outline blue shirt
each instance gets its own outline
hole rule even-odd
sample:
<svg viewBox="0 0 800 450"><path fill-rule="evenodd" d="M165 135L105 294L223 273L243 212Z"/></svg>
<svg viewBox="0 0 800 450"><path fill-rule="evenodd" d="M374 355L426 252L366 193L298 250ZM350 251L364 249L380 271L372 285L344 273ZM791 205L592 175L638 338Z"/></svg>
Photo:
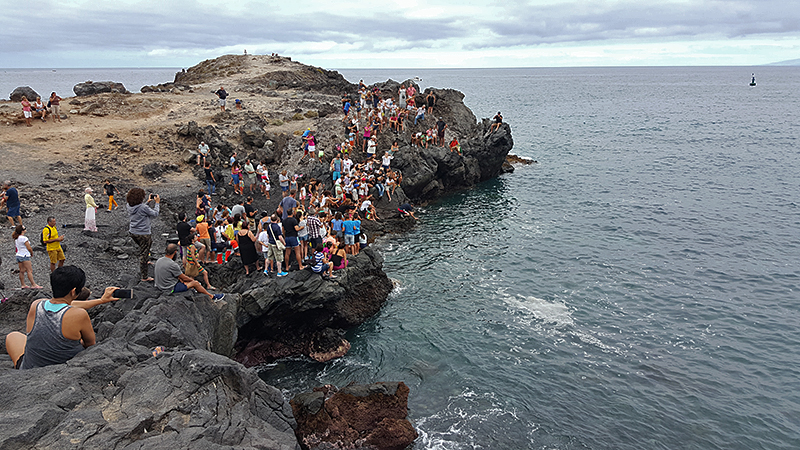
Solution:
<svg viewBox="0 0 800 450"><path fill-rule="evenodd" d="M356 235L361 233L360 224L361 226L361 221L359 220L355 220L353 221L354 225L354 233L352 234Z"/></svg>
<svg viewBox="0 0 800 450"><path fill-rule="evenodd" d="M335 219L331 220L331 222L332 227L333 231L340 231L342 230L342 226L344 221L339 219Z"/></svg>
<svg viewBox="0 0 800 450"><path fill-rule="evenodd" d="M356 235L355 230L356 222L352 220L345 220L344 222L343 220L344 234L347 235Z"/></svg>
<svg viewBox="0 0 800 450"><path fill-rule="evenodd" d="M11 186L6 192L7 199L6 202L8 208L13 208L21 205L20 204L19 197L17 189Z"/></svg>

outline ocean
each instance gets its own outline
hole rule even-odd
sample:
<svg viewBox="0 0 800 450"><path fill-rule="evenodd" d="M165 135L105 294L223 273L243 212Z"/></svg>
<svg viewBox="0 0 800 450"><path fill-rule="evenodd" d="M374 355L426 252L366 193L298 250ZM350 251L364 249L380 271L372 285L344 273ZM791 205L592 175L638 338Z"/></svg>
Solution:
<svg viewBox="0 0 800 450"><path fill-rule="evenodd" d="M800 449L800 315L798 308L800 281L800 154L800 67L761 67L577 68L401 70L340 70L352 82L420 77L422 86L450 87L466 93L465 102L480 119L501 112L513 130L514 153L539 162L422 208L419 225L407 234L383 237L375 245L386 258L385 270L397 285L380 314L347 334L353 346L346 357L324 364L296 357L260 367L260 375L289 397L322 384L344 385L350 382L402 381L410 386L409 417L420 433L416 449ZM86 68L81 78L120 81L127 69L101 77ZM176 69L164 69L166 74L141 81L141 85L170 81ZM747 86L754 71L758 86Z"/></svg>

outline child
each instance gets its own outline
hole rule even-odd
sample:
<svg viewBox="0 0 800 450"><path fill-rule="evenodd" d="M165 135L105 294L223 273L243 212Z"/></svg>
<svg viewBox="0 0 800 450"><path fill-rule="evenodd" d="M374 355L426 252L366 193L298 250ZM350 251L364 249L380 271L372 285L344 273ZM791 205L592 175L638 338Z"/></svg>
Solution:
<svg viewBox="0 0 800 450"><path fill-rule="evenodd" d="M192 245L189 246L187 250L185 272L187 276L194 278L202 274L203 278L208 290L216 290L216 288L210 285L207 271L200 265L197 242L198 244L198 234L194 233L192 237Z"/></svg>

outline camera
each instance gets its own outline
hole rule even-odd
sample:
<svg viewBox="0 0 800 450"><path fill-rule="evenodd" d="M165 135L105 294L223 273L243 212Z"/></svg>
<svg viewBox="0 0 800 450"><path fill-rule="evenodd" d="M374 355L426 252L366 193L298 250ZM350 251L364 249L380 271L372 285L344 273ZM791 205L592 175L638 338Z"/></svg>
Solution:
<svg viewBox="0 0 800 450"><path fill-rule="evenodd" d="M115 298L132 298L132 290L130 289L117 289L113 292L112 296Z"/></svg>

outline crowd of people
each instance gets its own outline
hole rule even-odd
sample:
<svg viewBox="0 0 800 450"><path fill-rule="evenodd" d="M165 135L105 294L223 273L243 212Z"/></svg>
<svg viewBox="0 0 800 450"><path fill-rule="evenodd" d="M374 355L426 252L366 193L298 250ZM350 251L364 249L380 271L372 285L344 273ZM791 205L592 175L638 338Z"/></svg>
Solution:
<svg viewBox="0 0 800 450"><path fill-rule="evenodd" d="M400 147L397 140L379 155L376 137L381 133L402 133L413 116L415 126L433 115L437 100L433 91L420 97L413 85L401 86L396 97L383 98L377 87L369 88L361 81L354 103L349 94L342 97L342 108L346 139L335 146L335 150L327 160L310 128L303 133L303 156L329 164L331 180L307 179L283 169L277 176L282 198L275 212L260 212L255 208L253 196L259 193L269 199L272 186L266 162L230 156L230 185L238 201L230 206L213 199L220 178L211 167L211 148L200 141L196 163L205 173L206 189L198 191L193 214L179 213L176 227L177 241L168 243L164 253L154 264L153 277L149 276L152 241L152 221L159 216L161 198L138 187L129 190L125 197L129 223L128 234L136 245L140 279L169 294L193 290L216 302L224 298L209 281L207 264L223 264L234 256L240 258L246 274L254 270L269 276L284 277L291 270L310 270L328 279L337 277L336 272L347 269L350 259L368 246L368 238L361 228L363 220L380 221L374 203L385 195L389 200L403 180L402 173L390 166ZM80 268L64 265L66 259L61 244L65 237L59 233L55 218L50 216L40 234L40 243L45 246L50 262L50 276L53 298L36 300L30 307L27 323L27 334L13 332L6 337L6 348L16 367L23 369L64 362L96 341L86 309L119 299L118 288L108 287L100 299L86 301L85 274ZM33 250L20 214L19 192L6 180L0 203L8 208L7 218L12 226L21 288L42 288L35 282L31 263ZM28 127L34 112L45 122L50 107L55 120L60 120L58 108L61 99L53 92L46 108L39 98L32 104L23 97L22 106ZM446 124L440 116L433 126L412 136L412 146L445 145ZM98 204L91 186L84 189L84 231L96 233ZM109 180L104 180L103 190L108 199L108 212L119 208L114 196L120 193ZM402 216L416 219L412 205L404 203L397 209ZM216 92L221 110L225 110L228 93L222 87ZM460 151L460 146L455 138L449 144L451 151ZM355 164L351 157L356 151L365 154Z"/></svg>

